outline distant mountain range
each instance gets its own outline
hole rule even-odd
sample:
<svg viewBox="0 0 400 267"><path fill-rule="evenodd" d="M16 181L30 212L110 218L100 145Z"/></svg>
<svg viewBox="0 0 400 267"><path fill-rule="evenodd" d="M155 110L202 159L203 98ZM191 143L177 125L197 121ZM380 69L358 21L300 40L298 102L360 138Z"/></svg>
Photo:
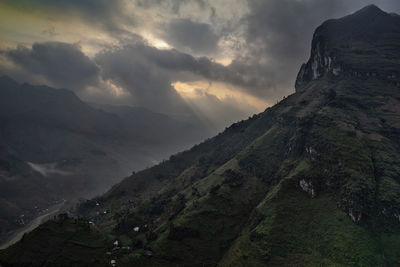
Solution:
<svg viewBox="0 0 400 267"><path fill-rule="evenodd" d="M0 77L0 237L6 235L9 231L24 225L32 218L42 213L50 206L75 197L88 197L103 192L122 178L135 170L139 170L159 162L170 154L192 145L208 136L207 130L200 123L176 120L166 115L152 112L143 108L111 106L88 104L82 101L70 90L20 84L8 77Z"/></svg>
<svg viewBox="0 0 400 267"><path fill-rule="evenodd" d="M310 60L301 67L296 84L296 92L272 107L248 120L233 124L222 133L153 167L136 173L125 179L103 195L81 203L71 215L63 214L26 235L18 244L0 252L0 262L6 266L108 266L112 263L118 266L400 266L400 16L386 13L375 6L368 6L354 14L340 19L326 21L314 33Z"/></svg>

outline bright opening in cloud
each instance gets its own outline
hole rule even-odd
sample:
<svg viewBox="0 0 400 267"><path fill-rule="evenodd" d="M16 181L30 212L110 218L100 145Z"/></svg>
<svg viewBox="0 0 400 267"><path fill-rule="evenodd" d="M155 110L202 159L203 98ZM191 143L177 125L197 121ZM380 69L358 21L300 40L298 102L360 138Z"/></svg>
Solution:
<svg viewBox="0 0 400 267"><path fill-rule="evenodd" d="M176 82L172 84L175 89L183 98L190 99L195 99L200 97L205 94L213 95L221 101L227 98L231 98L237 100L239 104L244 102L251 106L256 110L261 111L273 104L265 100L262 100L248 94L244 93L238 88L235 86L219 82L196 81L194 82Z"/></svg>

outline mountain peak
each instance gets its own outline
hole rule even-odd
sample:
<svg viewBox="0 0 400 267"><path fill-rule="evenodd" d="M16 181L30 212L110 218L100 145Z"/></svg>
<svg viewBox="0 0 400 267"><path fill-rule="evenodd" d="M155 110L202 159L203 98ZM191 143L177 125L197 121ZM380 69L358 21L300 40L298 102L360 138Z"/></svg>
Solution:
<svg viewBox="0 0 400 267"><path fill-rule="evenodd" d="M1 76L0 77L0 82L1 84L5 83L10 84L17 84L17 82L7 75L3 75Z"/></svg>
<svg viewBox="0 0 400 267"><path fill-rule="evenodd" d="M389 77L399 77L398 66L394 63L394 59L400 59L400 51L397 49L400 38L400 16L396 16L383 11L375 5L370 5L352 14L339 19L328 20L318 27L314 34L312 43L311 56L308 62L302 66L298 75L295 86L297 91L303 88L311 81L319 79L323 77L330 76L338 77L343 75L347 76L370 77L385 79ZM400 84L400 80L395 79L389 83L396 84ZM378 67L385 65L384 69Z"/></svg>
<svg viewBox="0 0 400 267"><path fill-rule="evenodd" d="M369 5L368 5L361 9L355 12L353 15L357 14L361 15L366 15L377 14L386 13L377 6L373 4Z"/></svg>

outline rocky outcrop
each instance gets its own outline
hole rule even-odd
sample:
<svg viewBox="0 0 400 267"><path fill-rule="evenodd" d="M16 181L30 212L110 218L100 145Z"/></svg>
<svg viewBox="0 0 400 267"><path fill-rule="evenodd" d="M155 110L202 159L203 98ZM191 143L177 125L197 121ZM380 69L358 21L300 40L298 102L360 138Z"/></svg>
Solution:
<svg viewBox="0 0 400 267"><path fill-rule="evenodd" d="M313 186L312 181L307 181L304 179L303 179L299 181L299 184L303 191L307 192L311 197L315 197L316 194L314 189Z"/></svg>
<svg viewBox="0 0 400 267"><path fill-rule="evenodd" d="M349 213L349 215L352 220L352 221L356 223L361 221L362 215L361 213L354 212L350 210Z"/></svg>
<svg viewBox="0 0 400 267"><path fill-rule="evenodd" d="M341 64L336 61L336 57L332 51L329 51L323 36L319 35L317 31L314 35L310 60L305 64L303 64L298 74L295 86L297 92L307 85L310 81L318 79L329 73L337 77L341 73L342 69Z"/></svg>

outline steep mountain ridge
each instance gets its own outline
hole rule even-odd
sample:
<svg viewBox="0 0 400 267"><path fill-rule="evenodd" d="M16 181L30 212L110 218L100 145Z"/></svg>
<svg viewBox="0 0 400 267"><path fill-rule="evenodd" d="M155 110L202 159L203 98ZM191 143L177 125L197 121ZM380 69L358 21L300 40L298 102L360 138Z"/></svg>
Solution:
<svg viewBox="0 0 400 267"><path fill-rule="evenodd" d="M371 266L400 266L400 182L400 89L391 77L400 64L398 59L400 35L393 31L399 25L396 16L382 11L374 6L369 6L347 17L326 22L316 30L309 62L301 68L296 85L296 92L272 107L248 120L234 124L222 133L188 150L173 156L167 161L126 178L102 196L82 203L75 212L86 220L78 223L88 226L88 233L100 230L105 240L97 243L102 249L92 257L101 266L115 259L118 266ZM38 266L48 263L47 258L55 253L49 245L38 249L35 260L30 256L37 240L47 237L50 243L63 240L64 244L71 244L70 239L64 238L67 227L46 224L27 236L24 241L0 253L0 262L8 266L17 266L29 262ZM375 32L357 28L349 30L354 39L344 38L333 31L355 21L395 24L379 28L380 39L363 38ZM62 254L62 259L51 263L62 266L77 260L68 254ZM84 235L76 235L72 241L87 244L91 241ZM73 219L60 218L60 224L73 225ZM93 252L90 246L84 246L88 254ZM350 45L342 47L343 40L349 41ZM334 71L340 65L340 71Z"/></svg>

